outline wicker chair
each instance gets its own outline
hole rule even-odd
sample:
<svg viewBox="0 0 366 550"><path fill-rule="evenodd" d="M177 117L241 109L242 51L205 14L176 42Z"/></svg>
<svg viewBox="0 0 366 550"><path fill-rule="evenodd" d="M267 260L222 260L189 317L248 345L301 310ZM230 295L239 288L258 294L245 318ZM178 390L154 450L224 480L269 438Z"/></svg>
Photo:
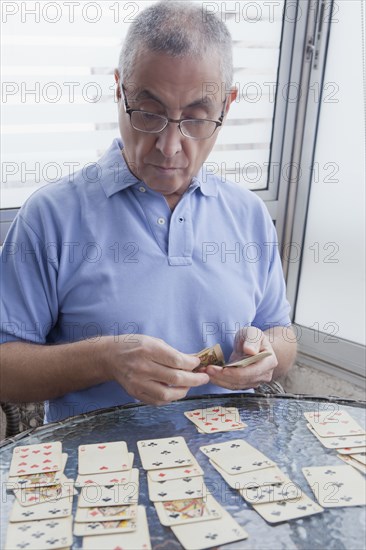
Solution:
<svg viewBox="0 0 366 550"><path fill-rule="evenodd" d="M18 433L43 424L44 412L44 407L43 403L22 403L18 404L8 403L1 403L1 407L6 417L6 430L5 437L12 437Z"/></svg>

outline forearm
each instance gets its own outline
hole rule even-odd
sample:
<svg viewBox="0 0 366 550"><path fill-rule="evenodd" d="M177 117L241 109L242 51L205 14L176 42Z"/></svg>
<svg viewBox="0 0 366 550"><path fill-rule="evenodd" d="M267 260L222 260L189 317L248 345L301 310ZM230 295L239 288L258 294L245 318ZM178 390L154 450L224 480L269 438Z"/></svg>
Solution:
<svg viewBox="0 0 366 550"><path fill-rule="evenodd" d="M101 338L98 342L94 342L86 340L70 344L54 345L39 345L22 342L13 342L5 343L0 346L1 365L0 378L0 400L6 402L26 402L41 401L58 397L70 392L80 390L107 381L108 377L104 365L105 341Z"/></svg>
<svg viewBox="0 0 366 550"><path fill-rule="evenodd" d="M278 364L273 373L273 378L276 379L286 375L293 365L296 359L297 347L296 336L291 328L279 326L277 327L273 327L264 332L275 352L278 362Z"/></svg>

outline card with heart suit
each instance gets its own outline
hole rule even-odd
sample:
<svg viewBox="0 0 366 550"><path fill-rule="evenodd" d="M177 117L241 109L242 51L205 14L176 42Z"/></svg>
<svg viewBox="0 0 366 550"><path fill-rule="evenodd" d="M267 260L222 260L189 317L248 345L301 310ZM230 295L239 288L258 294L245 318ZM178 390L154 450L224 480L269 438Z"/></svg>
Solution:
<svg viewBox="0 0 366 550"><path fill-rule="evenodd" d="M344 448L337 448L337 451L339 454L350 455L362 453L362 454L366 453L366 447L346 447Z"/></svg>
<svg viewBox="0 0 366 550"><path fill-rule="evenodd" d="M72 500L68 498L62 498L54 503L46 502L40 503L35 506L24 507L16 499L15 501L9 519L10 522L22 522L47 519L53 518L54 519L71 516L72 512Z"/></svg>
<svg viewBox="0 0 366 550"><path fill-rule="evenodd" d="M304 412L305 417L317 433L322 437L353 436L366 434L365 428L363 428L345 411L339 410L337 411L320 411Z"/></svg>
<svg viewBox="0 0 366 550"><path fill-rule="evenodd" d="M192 477L166 481L153 482L148 477L148 483L149 497L152 502L159 502L192 498L201 498L206 496L207 490L202 477Z"/></svg>
<svg viewBox="0 0 366 550"><path fill-rule="evenodd" d="M83 508L103 507L129 505L132 504L137 503L139 492L139 470L135 468L132 471L130 482L123 485L99 486L93 485L86 487L82 487L78 501L78 507Z"/></svg>
<svg viewBox="0 0 366 550"><path fill-rule="evenodd" d="M200 450L222 469L231 475L258 470L276 465L273 461L269 459L259 451L243 440L234 440L220 444L209 446L200 447Z"/></svg>
<svg viewBox="0 0 366 550"><path fill-rule="evenodd" d="M10 467L9 476L20 476L28 474L32 474L43 473L62 470L62 446L61 442L50 442L52 443L47 443L25 446L19 446L14 449Z"/></svg>
<svg viewBox="0 0 366 550"><path fill-rule="evenodd" d="M307 467L302 469L303 473L320 505L326 508L331 507L340 507L349 506L366 505L366 481L364 477L349 465L335 466L329 466Z"/></svg>
<svg viewBox="0 0 366 550"><path fill-rule="evenodd" d="M236 489L243 489L249 487L253 488L256 487L260 487L268 485L280 484L285 483L287 478L277 466L254 471L247 472L240 474L231 475L210 460L210 464L218 471L231 488Z"/></svg>
<svg viewBox="0 0 366 550"><path fill-rule="evenodd" d="M142 506L138 506L138 513L136 523L137 527L135 531L127 533L123 533L95 536L84 536L82 543L83 550L115 550L118 548L125 550L134 550L138 549L145 550L151 550L151 545L148 525L147 521L145 508Z"/></svg>
<svg viewBox="0 0 366 550"><path fill-rule="evenodd" d="M72 535L72 517L66 517L68 518L50 519L35 521L31 521L24 523L10 523L8 527L5 550L13 550L16 548L25 548L28 550L43 550L64 548L72 545L73 540Z"/></svg>
<svg viewBox="0 0 366 550"><path fill-rule="evenodd" d="M254 510L260 514L268 523L277 523L287 521L304 517L318 513L323 512L323 508L313 501L304 493L303 493L299 500L293 501L279 501L271 503L257 504L253 505Z"/></svg>
<svg viewBox="0 0 366 550"><path fill-rule="evenodd" d="M285 483L273 485L267 485L259 487L246 487L242 489L238 491L247 503L254 504L258 504L289 500L294 501L298 501L302 494L302 489L288 478Z"/></svg>
<svg viewBox="0 0 366 550"><path fill-rule="evenodd" d="M134 505L120 506L101 507L85 508L77 508L75 518L75 522L82 523L89 523L96 522L111 521L121 519L136 519L137 515L137 504L132 504Z"/></svg>
<svg viewBox="0 0 366 550"><path fill-rule="evenodd" d="M348 455L342 455L338 454L337 457L347 464L351 466L364 474L366 474L366 466L362 464L358 461L356 460L352 457Z"/></svg>
<svg viewBox="0 0 366 550"><path fill-rule="evenodd" d="M272 355L272 353L268 351L263 351L253 355L244 355L239 359L235 361L227 363L223 366L228 367L245 367L257 362L263 359Z"/></svg>
<svg viewBox="0 0 366 550"><path fill-rule="evenodd" d="M151 470L176 467L180 467L192 464L192 455L183 437L179 436L178 437L147 440L138 441L137 444L143 468L146 470Z"/></svg>
<svg viewBox="0 0 366 550"><path fill-rule="evenodd" d="M324 447L334 449L354 447L366 447L366 434L355 436L349 436L327 437L321 437L310 424L307 424L308 429L312 432L323 445Z"/></svg>
<svg viewBox="0 0 366 550"><path fill-rule="evenodd" d="M211 495L207 494L206 498L193 498L181 500L177 500L162 502L156 502L155 507L161 524L165 526L169 526L206 521L220 518L222 515L222 508L218 503Z"/></svg>
<svg viewBox="0 0 366 550"><path fill-rule="evenodd" d="M54 485L60 482L68 457L67 453L62 453L62 466L61 470L51 472L30 474L19 476L9 476L7 482L7 488L12 491L15 488L24 488L46 486Z"/></svg>
<svg viewBox="0 0 366 550"><path fill-rule="evenodd" d="M160 481L176 479L180 479L186 477L192 477L203 476L204 472L197 461L192 454L192 464L188 466L185 466L177 468L169 468L158 470L149 470L147 474L148 478L152 481Z"/></svg>
<svg viewBox="0 0 366 550"><path fill-rule="evenodd" d="M231 408L230 410L221 406L217 406L204 409L198 409L184 412L184 415L196 425L203 433L211 433L243 429L248 426L241 421L239 412L237 408Z"/></svg>
<svg viewBox="0 0 366 550"><path fill-rule="evenodd" d="M68 498L72 503L73 497L77 493L74 487L74 481L63 476L62 477L60 483L52 486L47 486L36 488L15 489L13 490L17 500L23 506L32 506L44 502L55 503L61 499Z"/></svg>
<svg viewBox="0 0 366 550"><path fill-rule="evenodd" d="M178 539L181 545L187 550L203 550L209 548L215 547L237 541L246 539L248 535L245 531L232 517L223 507L221 510L222 514L221 518L211 520L206 522L192 523L174 526L171 527L174 534Z"/></svg>
<svg viewBox="0 0 366 550"><path fill-rule="evenodd" d="M130 469L119 472L109 472L96 474L82 475L79 474L75 482L75 487L80 487L92 485L105 485L124 484L129 482L131 475L131 471L133 463L134 453L128 453L129 459L129 463Z"/></svg>
<svg viewBox="0 0 366 550"><path fill-rule="evenodd" d="M118 472L130 469L130 460L128 456L128 451L126 442L122 441L113 442L83 445L79 446L78 452L79 468L78 473L82 475L87 475L99 473L114 472Z"/></svg>
<svg viewBox="0 0 366 550"><path fill-rule="evenodd" d="M106 535L118 533L131 532L136 530L137 526L135 519L124 519L120 520L110 520L102 522L82 523L74 523L74 535L79 536L93 536Z"/></svg>

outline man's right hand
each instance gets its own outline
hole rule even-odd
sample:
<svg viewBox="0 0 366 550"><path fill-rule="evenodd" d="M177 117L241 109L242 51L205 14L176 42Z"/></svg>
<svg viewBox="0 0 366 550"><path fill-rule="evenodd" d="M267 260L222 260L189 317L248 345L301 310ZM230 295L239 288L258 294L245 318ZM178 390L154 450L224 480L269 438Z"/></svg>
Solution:
<svg viewBox="0 0 366 550"><path fill-rule="evenodd" d="M170 346L160 339L144 335L132 334L123 335L103 337L104 351L104 365L108 379L118 382L126 391L129 395L147 404L161 405L184 398L190 388L209 383L209 376L204 373L195 373L191 372L200 364L199 358L194 356L182 353Z"/></svg>

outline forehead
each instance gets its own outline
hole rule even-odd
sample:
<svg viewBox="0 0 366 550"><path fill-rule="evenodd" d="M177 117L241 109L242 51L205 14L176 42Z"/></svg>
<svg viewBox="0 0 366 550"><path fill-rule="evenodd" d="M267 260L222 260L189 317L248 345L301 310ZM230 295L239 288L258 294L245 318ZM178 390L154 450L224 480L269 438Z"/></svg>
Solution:
<svg viewBox="0 0 366 550"><path fill-rule="evenodd" d="M136 99L149 94L157 98L168 107L180 108L194 102L213 103L221 101L221 95L224 85L221 81L220 69L218 56L214 54L208 54L204 58L194 59L190 57L177 58L158 52L142 51L137 54L135 63L129 81L123 83L128 92L130 98Z"/></svg>

